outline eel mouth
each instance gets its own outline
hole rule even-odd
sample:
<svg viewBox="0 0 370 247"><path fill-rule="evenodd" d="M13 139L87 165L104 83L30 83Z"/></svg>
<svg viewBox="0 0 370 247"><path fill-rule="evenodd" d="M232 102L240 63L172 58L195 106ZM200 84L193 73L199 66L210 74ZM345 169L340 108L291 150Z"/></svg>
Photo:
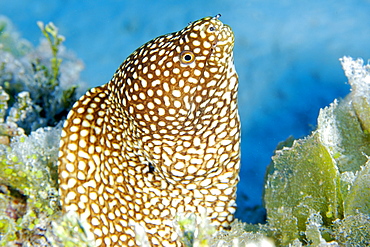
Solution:
<svg viewBox="0 0 370 247"><path fill-rule="evenodd" d="M234 46L234 34L231 28L231 27L226 24L222 24L221 28L220 26L220 31L216 38L218 43L218 45L224 46L226 45L232 47Z"/></svg>

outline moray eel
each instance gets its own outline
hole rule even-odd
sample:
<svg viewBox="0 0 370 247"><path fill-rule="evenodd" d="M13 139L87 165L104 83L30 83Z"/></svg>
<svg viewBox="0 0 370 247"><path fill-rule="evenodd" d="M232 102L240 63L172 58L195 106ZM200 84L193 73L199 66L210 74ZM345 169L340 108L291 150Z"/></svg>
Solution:
<svg viewBox="0 0 370 247"><path fill-rule="evenodd" d="M175 216L180 213L193 213L198 214L203 210L211 221L218 229L227 228L233 220L236 207L236 186L239 180L240 154L240 125L237 104L238 77L233 62L234 35L230 27L222 23L218 15L214 17L207 17L191 23L180 31L155 38L139 48L125 60L108 83L90 90L76 102L67 117L62 130L58 163L61 203L64 212L76 211L79 216L90 224L97 246L139 246L135 239L135 226L139 226L146 231L149 242L152 246L183 246L173 226Z"/></svg>

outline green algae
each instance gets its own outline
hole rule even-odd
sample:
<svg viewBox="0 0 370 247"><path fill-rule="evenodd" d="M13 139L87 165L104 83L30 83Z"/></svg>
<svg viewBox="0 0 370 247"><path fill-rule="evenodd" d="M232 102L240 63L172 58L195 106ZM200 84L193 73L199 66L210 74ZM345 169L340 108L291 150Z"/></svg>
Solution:
<svg viewBox="0 0 370 247"><path fill-rule="evenodd" d="M359 214L360 213L370 216L370 162L367 162L365 166L360 168L362 169L355 174L356 178L353 183L349 192L345 198L344 205L344 213L346 216Z"/></svg>
<svg viewBox="0 0 370 247"><path fill-rule="evenodd" d="M310 210L319 211L323 213L324 221L329 222L333 219L335 219L341 215L339 192L336 187L339 182L338 172L330 155L326 150L324 146L318 142L318 136L315 134L307 138L300 140L294 142L293 147L281 150L273 157L274 172L268 176L265 195L266 207L268 216L271 212L291 210L298 222L289 222L294 225L297 225L299 230L304 230L306 221L310 214ZM276 222L272 226L276 227ZM283 220L282 224L286 226Z"/></svg>
<svg viewBox="0 0 370 247"><path fill-rule="evenodd" d="M62 62L62 59L58 57L58 53L61 45L65 39L64 36L60 35L58 32L58 28L51 22L46 25L44 25L44 23L39 21L37 24L39 27L41 31L46 38L50 45L52 53L52 57L50 61L51 63L51 74L50 78L49 83L53 90L59 84L58 82L60 74L60 69L59 69Z"/></svg>
<svg viewBox="0 0 370 247"><path fill-rule="evenodd" d="M355 61L350 58L344 57L341 61L347 77L352 88L352 92L343 100L336 100L328 107L321 110L318 119L318 127L310 136L293 142L293 145L277 150L267 171L264 199L267 212L268 226L274 229L272 235L278 246L285 246L301 244L312 246L327 246L331 245L360 246L367 242L365 236L369 236L368 218L370 214L370 171L368 158L370 154L369 136L370 116L369 100L370 96L370 65L364 65L361 59ZM314 225L311 219L317 217ZM344 236L352 236L350 241ZM354 219L361 219L357 223Z"/></svg>

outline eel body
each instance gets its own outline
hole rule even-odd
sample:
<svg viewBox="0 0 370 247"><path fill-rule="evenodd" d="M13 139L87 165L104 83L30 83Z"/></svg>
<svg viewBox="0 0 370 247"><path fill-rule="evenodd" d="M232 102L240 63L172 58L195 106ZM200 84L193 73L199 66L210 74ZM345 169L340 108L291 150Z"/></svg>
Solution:
<svg viewBox="0 0 370 247"><path fill-rule="evenodd" d="M221 22L218 17L207 17L191 23L180 31L155 38L139 48L125 60L108 83L90 90L76 102L67 117L62 130L58 163L61 203L64 212L76 211L79 216L90 224L97 246L137 246L135 227L146 231L151 246L183 246L173 226L175 216L180 213L197 213L204 211L213 224L219 228L227 228L234 218L236 193L240 163L240 126L237 105L238 79L233 60L234 35L230 27Z"/></svg>

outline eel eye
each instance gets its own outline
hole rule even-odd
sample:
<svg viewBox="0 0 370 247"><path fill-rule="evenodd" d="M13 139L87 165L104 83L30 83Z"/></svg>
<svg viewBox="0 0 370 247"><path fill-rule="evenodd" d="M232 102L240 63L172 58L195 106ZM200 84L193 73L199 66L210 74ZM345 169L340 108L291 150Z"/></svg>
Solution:
<svg viewBox="0 0 370 247"><path fill-rule="evenodd" d="M215 31L215 27L214 26L210 26L209 29L210 33L211 32Z"/></svg>
<svg viewBox="0 0 370 247"><path fill-rule="evenodd" d="M189 51L183 51L182 53L181 51L180 57L180 61L185 64L189 64L193 62L195 60L195 56L193 52Z"/></svg>

